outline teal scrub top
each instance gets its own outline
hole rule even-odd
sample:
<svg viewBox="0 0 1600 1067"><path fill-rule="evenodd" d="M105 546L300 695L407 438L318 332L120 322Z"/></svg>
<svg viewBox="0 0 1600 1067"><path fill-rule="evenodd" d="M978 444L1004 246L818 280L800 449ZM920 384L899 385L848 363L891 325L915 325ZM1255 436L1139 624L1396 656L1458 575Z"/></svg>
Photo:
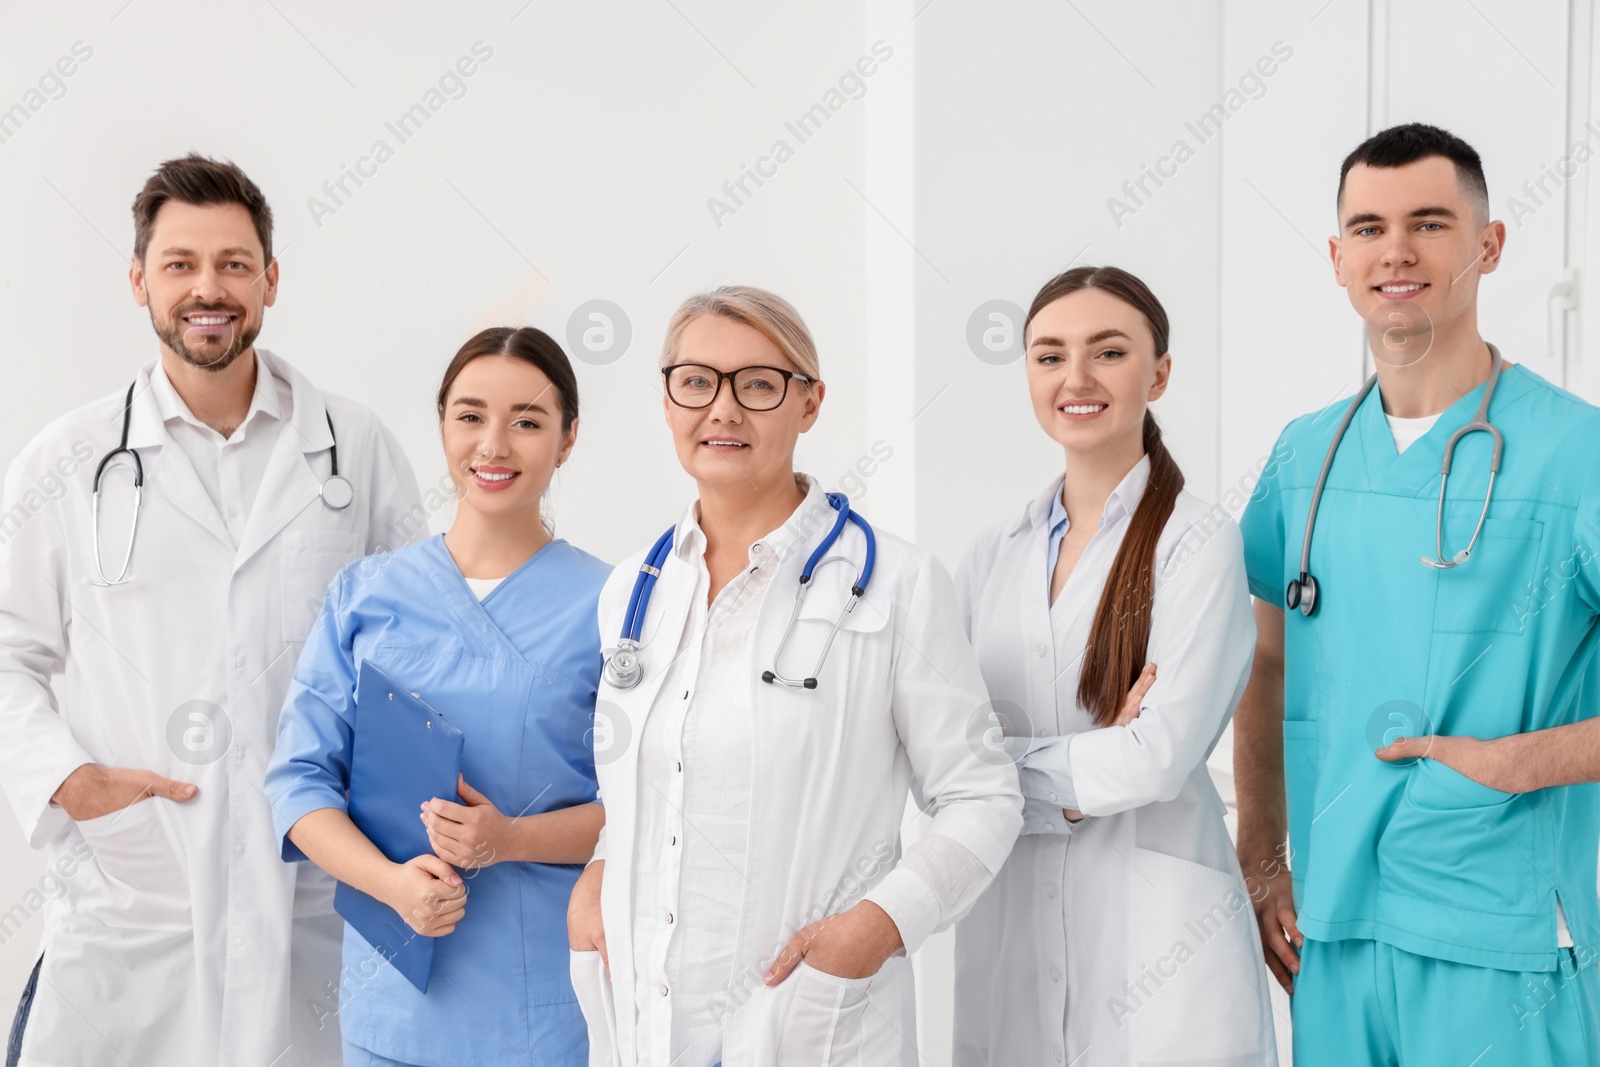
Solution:
<svg viewBox="0 0 1600 1067"><path fill-rule="evenodd" d="M1418 557L1433 557L1441 461L1450 434L1474 418L1483 385L1449 407L1426 435L1398 455L1375 387L1354 416L1330 470L1314 533L1309 571L1320 583L1316 614L1285 611L1284 753L1293 882L1300 930L1312 939L1370 938L1424 956L1507 970L1553 970L1558 966L1557 896L1581 959L1593 958L1600 932L1596 887L1600 829L1600 785L1584 784L1511 795L1482 785L1433 760L1388 765L1373 754L1395 736L1431 733L1488 739L1572 723L1600 712L1600 558L1600 410L1519 366L1504 368L1489 413L1506 441L1487 519L1471 559L1449 571L1426 567ZM1320 468L1348 399L1287 425L1241 522L1251 593L1283 610L1286 584L1297 575L1307 512ZM1489 476L1491 437L1473 432L1455 448L1445 510L1445 558L1467 545L1478 518Z"/></svg>

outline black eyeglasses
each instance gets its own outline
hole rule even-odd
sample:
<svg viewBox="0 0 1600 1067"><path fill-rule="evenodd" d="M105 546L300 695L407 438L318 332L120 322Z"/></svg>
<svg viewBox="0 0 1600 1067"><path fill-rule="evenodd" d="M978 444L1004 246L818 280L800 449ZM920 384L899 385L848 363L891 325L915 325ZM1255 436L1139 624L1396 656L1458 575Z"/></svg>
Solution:
<svg viewBox="0 0 1600 1067"><path fill-rule="evenodd" d="M731 384L733 397L740 406L751 411L768 411L782 405L791 379L808 385L815 380L804 374L767 366L752 366L740 368L732 372L723 372L709 366L694 364L674 364L662 368L668 396L678 406L690 409L702 409L711 405L719 393L724 379Z"/></svg>

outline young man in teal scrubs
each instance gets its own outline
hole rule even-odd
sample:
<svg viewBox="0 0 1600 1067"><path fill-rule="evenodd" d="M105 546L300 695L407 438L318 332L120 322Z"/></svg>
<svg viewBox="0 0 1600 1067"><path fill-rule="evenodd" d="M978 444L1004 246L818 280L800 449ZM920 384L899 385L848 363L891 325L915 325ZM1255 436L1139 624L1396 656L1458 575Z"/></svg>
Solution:
<svg viewBox="0 0 1600 1067"><path fill-rule="evenodd" d="M1504 357L1477 333L1477 284L1499 264L1506 228L1491 218L1481 163L1472 147L1438 128L1412 124L1382 131L1352 152L1341 171L1337 236L1329 240L1336 278L1367 325L1378 381L1354 410L1332 460L1317 513L1307 567L1301 549L1318 476L1351 400L1292 421L1242 520L1259 634L1252 679L1235 715L1240 859L1252 891L1269 967L1292 996L1295 1065L1438 1065L1528 1067L1600 1064L1600 918L1596 887L1600 829L1600 689L1600 411ZM1441 466L1452 435L1472 421L1491 386L1488 418L1505 440L1489 500L1494 441L1488 432L1466 433L1455 446L1440 519Z"/></svg>

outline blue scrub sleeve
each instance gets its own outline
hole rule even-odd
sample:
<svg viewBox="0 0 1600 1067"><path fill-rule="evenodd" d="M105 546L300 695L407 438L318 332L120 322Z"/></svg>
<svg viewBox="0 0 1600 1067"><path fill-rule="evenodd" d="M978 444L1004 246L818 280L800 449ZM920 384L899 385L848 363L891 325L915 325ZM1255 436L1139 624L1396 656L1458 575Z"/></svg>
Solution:
<svg viewBox="0 0 1600 1067"><path fill-rule="evenodd" d="M347 566L330 586L323 607L303 647L278 724L276 745L268 767L264 785L284 861L299 862L309 858L287 837L289 829L306 814L325 807L347 811L347 796L354 729L356 672L352 643L353 631L345 611L353 571Z"/></svg>
<svg viewBox="0 0 1600 1067"><path fill-rule="evenodd" d="M1248 583L1251 594L1262 600L1281 605L1285 582L1287 551L1283 502L1281 489L1282 463L1293 456L1293 448L1286 440L1289 431L1287 427L1277 441L1240 520Z"/></svg>

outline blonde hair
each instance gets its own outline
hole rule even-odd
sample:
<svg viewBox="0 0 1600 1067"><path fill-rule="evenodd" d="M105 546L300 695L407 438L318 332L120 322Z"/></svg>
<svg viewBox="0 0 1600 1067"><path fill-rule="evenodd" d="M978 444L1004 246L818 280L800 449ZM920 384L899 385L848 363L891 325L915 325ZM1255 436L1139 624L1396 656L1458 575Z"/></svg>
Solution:
<svg viewBox="0 0 1600 1067"><path fill-rule="evenodd" d="M815 380L821 377L817 350L811 335L796 309L787 301L771 292L751 286L722 286L713 290L692 295L681 304L669 321L660 361L662 367L675 361L682 334L690 322L704 315L716 315L754 328L775 345L799 372Z"/></svg>

